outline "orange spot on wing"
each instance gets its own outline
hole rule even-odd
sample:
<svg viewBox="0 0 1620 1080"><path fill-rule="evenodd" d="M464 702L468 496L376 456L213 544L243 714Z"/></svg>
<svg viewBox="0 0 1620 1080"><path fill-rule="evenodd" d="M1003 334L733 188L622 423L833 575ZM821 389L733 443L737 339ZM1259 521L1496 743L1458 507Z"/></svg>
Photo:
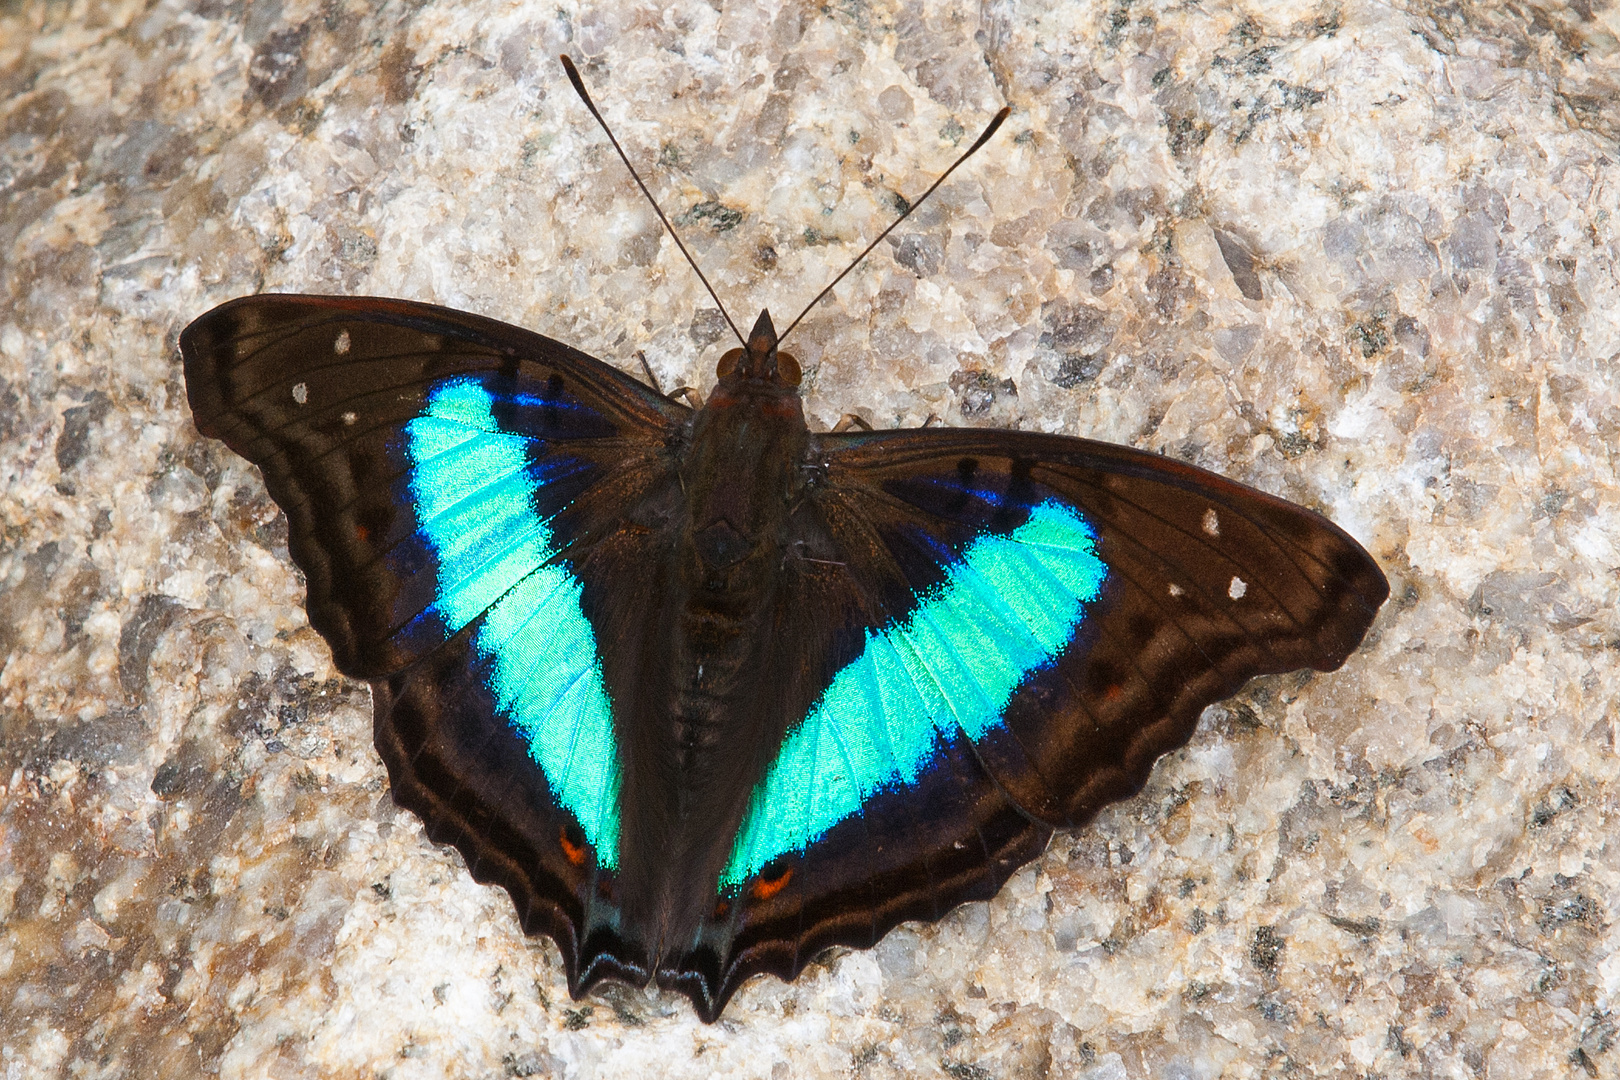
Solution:
<svg viewBox="0 0 1620 1080"><path fill-rule="evenodd" d="M566 827L559 830L559 842L565 856L574 866L583 866L586 860L587 854L585 847L573 843L568 837Z"/></svg>
<svg viewBox="0 0 1620 1080"><path fill-rule="evenodd" d="M789 883L793 875L793 870L790 868L774 879L768 879L762 878L754 882L750 890L753 897L760 900L767 900L775 896Z"/></svg>
<svg viewBox="0 0 1620 1080"><path fill-rule="evenodd" d="M1107 687L1104 692L1105 699L1110 702L1118 702L1123 696L1123 689L1119 684L1114 684Z"/></svg>
<svg viewBox="0 0 1620 1080"><path fill-rule="evenodd" d="M369 542L370 530L364 525L356 524L355 529L357 537L361 542Z"/></svg>

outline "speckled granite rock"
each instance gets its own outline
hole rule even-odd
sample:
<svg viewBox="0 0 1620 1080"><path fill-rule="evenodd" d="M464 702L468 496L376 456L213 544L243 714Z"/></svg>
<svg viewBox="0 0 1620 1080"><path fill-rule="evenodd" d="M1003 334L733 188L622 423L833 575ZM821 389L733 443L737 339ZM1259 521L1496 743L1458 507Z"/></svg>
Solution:
<svg viewBox="0 0 1620 1080"><path fill-rule="evenodd" d="M1620 7L1552 4L986 3L970 18L950 4L396 5L88 2L0 8L0 1076L10 1077L893 1076L1013 1077L1616 1076L1620 852L1609 838L1616 797L1620 246ZM714 310L570 93L552 57L579 56L609 115L738 317L794 311L1005 101L1016 109L1004 132L795 335L815 423L857 408L880 426L925 419L1089 434L1172 454L1328 512L1380 558L1395 588L1366 645L1338 674L1261 680L1220 708L1135 798L1054 845L995 899L816 964L794 985L758 979L708 1028L676 997L612 989L571 1003L551 944L521 938L510 905L394 808L369 739L369 692L340 678L305 621L282 521L255 472L191 426L174 344L178 329L213 303L258 289L363 292L431 300L518 322L628 367L641 348L664 383L708 385L723 339Z"/></svg>

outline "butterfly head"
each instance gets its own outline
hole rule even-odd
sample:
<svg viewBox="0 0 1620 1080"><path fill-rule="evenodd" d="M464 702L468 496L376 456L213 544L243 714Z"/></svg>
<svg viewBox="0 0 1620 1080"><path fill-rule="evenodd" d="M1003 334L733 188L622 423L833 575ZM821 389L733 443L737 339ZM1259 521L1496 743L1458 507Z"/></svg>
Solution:
<svg viewBox="0 0 1620 1080"><path fill-rule="evenodd" d="M802 377L800 366L792 355L778 352L778 337L768 310L762 310L747 339L746 348L732 348L721 357L716 372L723 385L736 390L745 386L756 391L767 388L796 392Z"/></svg>

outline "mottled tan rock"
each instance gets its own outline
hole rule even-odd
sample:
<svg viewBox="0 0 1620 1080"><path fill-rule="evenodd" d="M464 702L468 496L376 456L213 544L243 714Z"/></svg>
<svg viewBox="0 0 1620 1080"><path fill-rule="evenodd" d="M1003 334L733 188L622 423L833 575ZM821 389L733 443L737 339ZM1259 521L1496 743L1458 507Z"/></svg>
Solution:
<svg viewBox="0 0 1620 1080"><path fill-rule="evenodd" d="M1617 765L1620 361L1620 9L1610 4L1130 3L744 5L157 3L21 3L0 14L0 1075L9 1077L881 1076L1026 1077L1554 1077L1616 1075ZM571 1003L553 946L521 937L510 905L393 807L369 737L369 691L338 676L305 619L283 521L255 472L191 426L174 341L212 303L262 290L369 292L446 303L526 325L633 370L640 349L665 385L710 386L724 326L564 81L553 56L568 49L736 317L792 316L1005 101L1015 109L1001 135L794 333L817 425L856 410L881 427L926 419L1087 434L1178 456L1329 513L1376 554L1395 590L1365 645L1338 674L1264 679L1208 714L1192 745L1163 762L1145 790L1014 877L996 900L894 932L872 952L828 954L792 986L759 978L708 1028L676 997L614 988Z"/></svg>

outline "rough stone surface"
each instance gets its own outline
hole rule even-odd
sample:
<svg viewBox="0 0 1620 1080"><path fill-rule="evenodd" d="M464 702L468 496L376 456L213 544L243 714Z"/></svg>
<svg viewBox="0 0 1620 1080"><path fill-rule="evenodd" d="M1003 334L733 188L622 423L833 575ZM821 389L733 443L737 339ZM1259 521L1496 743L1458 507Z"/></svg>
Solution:
<svg viewBox="0 0 1620 1080"><path fill-rule="evenodd" d="M1616 723L1620 675L1620 489L1619 9L1610 0L1177 4L1163 0L949 3L419 3L22 2L0 8L0 1072L10 1077L948 1076L953 1077L1551 1077L1620 1075ZM283 521L254 470L193 429L174 346L178 329L217 301L262 290L369 292L435 301L518 322L632 369L639 348L665 385L710 386L724 326L567 86L553 57L574 52L623 140L739 320L800 307L1006 101L1015 111L1001 135L795 332L816 424L856 410L878 426L944 422L1082 433L1165 452L1325 511L1370 547L1395 590L1362 650L1334 675L1263 679L1208 714L1192 745L1163 761L1144 792L1054 845L995 899L816 963L795 985L757 979L707 1028L678 997L617 990L568 1001L554 947L519 935L511 905L393 807L369 738L369 691L340 677L305 620Z"/></svg>

